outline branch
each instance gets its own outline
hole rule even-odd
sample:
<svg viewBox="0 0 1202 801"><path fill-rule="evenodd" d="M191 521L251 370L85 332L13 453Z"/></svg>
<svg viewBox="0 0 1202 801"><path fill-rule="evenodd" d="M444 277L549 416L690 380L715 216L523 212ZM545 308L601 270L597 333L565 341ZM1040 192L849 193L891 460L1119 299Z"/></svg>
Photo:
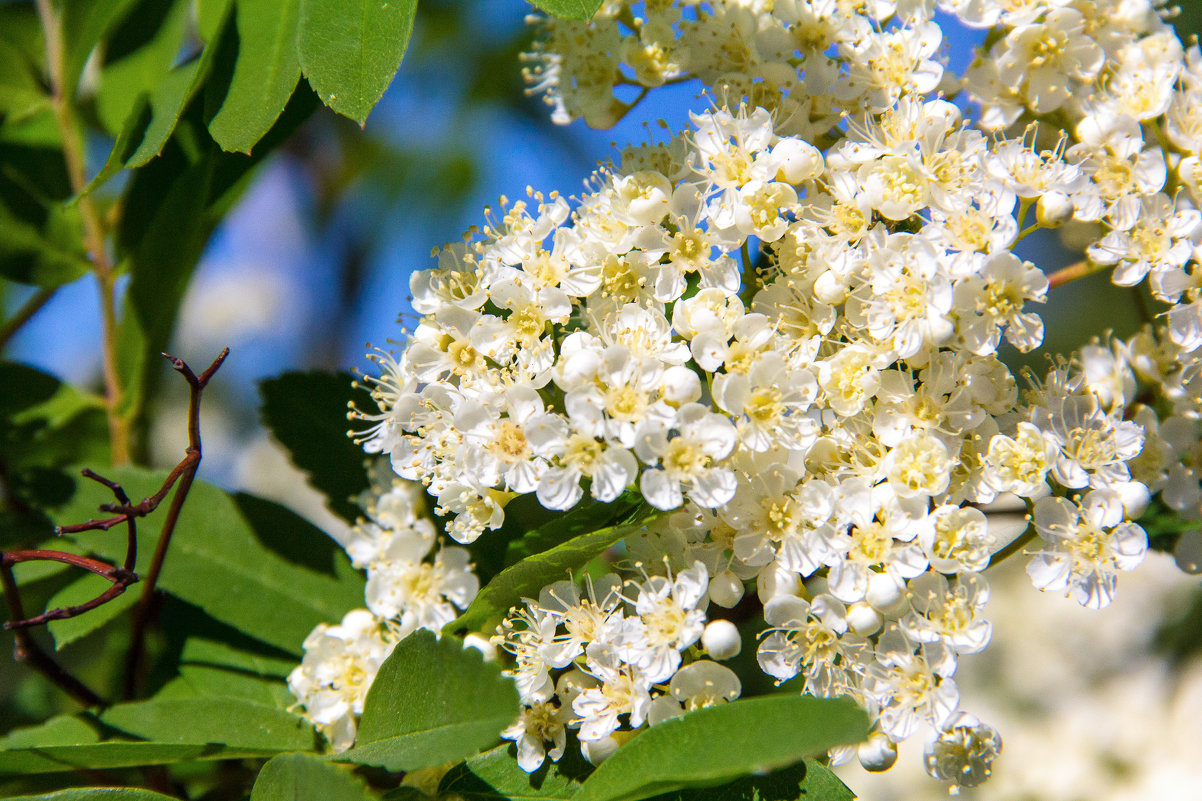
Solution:
<svg viewBox="0 0 1202 801"><path fill-rule="evenodd" d="M188 383L190 388L188 419L188 443L184 457L168 478L168 482L155 497L161 500L172 484L178 479L178 486L173 496L140 597L133 624L130 650L128 654L125 677L125 695L127 699L135 697L142 670L145 634L153 607L155 589L176 524L200 463L202 454L199 418L200 404L204 388L229 354L228 347L198 376L179 358L163 354Z"/></svg>

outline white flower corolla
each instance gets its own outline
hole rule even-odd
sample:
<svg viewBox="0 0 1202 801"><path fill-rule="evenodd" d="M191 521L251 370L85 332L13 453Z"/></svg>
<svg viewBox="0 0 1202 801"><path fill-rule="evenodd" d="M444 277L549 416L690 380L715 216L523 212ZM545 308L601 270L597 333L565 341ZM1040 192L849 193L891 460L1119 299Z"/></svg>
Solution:
<svg viewBox="0 0 1202 801"><path fill-rule="evenodd" d="M1044 322L1035 314L1022 311L1027 302L1045 302L1048 285L1047 275L1030 263L1018 259L1013 253L1006 251L991 256L982 266L980 272L957 283L955 290L956 306L960 315L960 330L968 350L978 355L987 355L995 352L1000 339L1001 328L1005 327L1007 340L1021 351L1028 352L1043 343Z"/></svg>
<svg viewBox="0 0 1202 801"><path fill-rule="evenodd" d="M1055 111L1068 101L1072 92L1071 81L1090 82L1104 64L1105 54L1096 41L1085 34L1085 20L1080 12L1072 8L1054 8L1040 21L1018 26L1009 32L1005 40L1005 50L997 60L999 76L1009 86L1020 87L1032 110L1040 114Z"/></svg>
<svg viewBox="0 0 1202 801"><path fill-rule="evenodd" d="M920 160L915 156L889 156L864 164L859 169L857 175L865 199L887 219L896 221L905 220L929 204L931 192L930 181Z"/></svg>
<svg viewBox="0 0 1202 801"><path fill-rule="evenodd" d="M571 430L568 423L556 415L547 415L530 427L527 435L532 447L552 462L539 478L535 496L546 509L563 510L574 507L583 498L582 479L590 480L590 496L604 503L612 502L633 480L638 471L637 463L630 451L591 434Z"/></svg>
<svg viewBox="0 0 1202 801"><path fill-rule="evenodd" d="M936 508L931 514L928 523L919 533L918 540L933 570L946 574L979 572L987 567L994 542L985 514L977 508L946 505Z"/></svg>
<svg viewBox="0 0 1202 801"><path fill-rule="evenodd" d="M993 728L981 722L968 713L960 712L941 728L934 730L924 749L924 762L927 772L933 777L948 783L954 788L978 786L988 779L992 772L992 763L1001 752L1002 746L1001 738Z"/></svg>
<svg viewBox="0 0 1202 801"><path fill-rule="evenodd" d="M369 572L365 595L368 608L381 617L395 622L399 636L403 637L421 627L437 632L458 616L458 610L466 609L479 590L479 582L473 571L468 550L457 547L446 547L437 551L432 562L387 559L374 563Z"/></svg>
<svg viewBox="0 0 1202 801"><path fill-rule="evenodd" d="M863 345L849 345L841 349L830 358L818 363L820 385L824 391L823 396L829 406L840 415L850 417L859 414L867 402L877 393L880 383L879 355L873 350Z"/></svg>
<svg viewBox="0 0 1202 801"><path fill-rule="evenodd" d="M880 705L880 727L893 741L908 739L924 721L938 727L950 718L959 705L959 690L951 678L957 665L953 653L940 643L926 644L915 647L898 628L891 628L880 637L876 649L876 659L867 666L864 682L864 691Z"/></svg>
<svg viewBox="0 0 1202 801"><path fill-rule="evenodd" d="M1131 570L1143 560L1147 547L1147 536L1140 526L1124 520L1123 504L1117 494L1103 490L1088 492L1078 504L1060 497L1046 497L1037 502L1034 511L1034 524L1046 547L1034 554L1028 565L1028 573L1037 589L1070 595L1083 606L1096 609L1108 606L1115 593L1116 572Z"/></svg>
<svg viewBox="0 0 1202 801"><path fill-rule="evenodd" d="M774 352L764 354L747 373L720 374L714 378L713 395L716 405L735 416L740 440L745 447L755 452L765 452L775 445L805 452L817 437L818 427L814 417L805 414L817 396L818 388L817 381L812 372L804 368L792 369L782 356Z"/></svg>
<svg viewBox="0 0 1202 801"><path fill-rule="evenodd" d="M502 738L515 741L517 745L517 764L523 770L531 774L540 768L547 756L555 763L561 758L566 748L567 738L566 725L571 717L571 712L554 701L536 702L529 706L523 707L518 720L501 732ZM550 750L546 747L549 742Z"/></svg>
<svg viewBox="0 0 1202 801"><path fill-rule="evenodd" d="M1040 492L1046 485L1045 479L1057 456L1058 449L1056 442L1032 423L1020 422L1014 437L998 434L991 438L985 464L985 479L997 492L1011 492L1024 497L1032 497Z"/></svg>
<svg viewBox="0 0 1202 801"><path fill-rule="evenodd" d="M1076 394L1061 399L1057 409L1041 409L1035 422L1046 436L1056 444L1058 451L1051 474L1063 486L1074 489L1089 486L1096 488L1115 487L1129 480L1125 462L1140 453L1145 435L1137 424L1119 419L1103 410L1096 396Z"/></svg>
<svg viewBox="0 0 1202 801"><path fill-rule="evenodd" d="M701 404L691 403L680 407L672 423L651 423L641 427L635 445L635 453L647 466L640 476L640 489L644 497L654 507L665 510L675 509L683 503L685 494L701 507L711 508L723 505L734 496L736 485L734 473L720 463L732 450L736 440L736 430L727 418L709 411Z"/></svg>
<svg viewBox="0 0 1202 801"><path fill-rule="evenodd" d="M805 690L819 697L828 697L852 693L859 686L859 675L863 672L868 640L848 632L847 611L842 603L829 595L819 595L811 602L790 595L780 595L765 603L765 620L771 627L758 648L757 658L762 669L781 683L801 674L806 678Z"/></svg>
<svg viewBox="0 0 1202 801"><path fill-rule="evenodd" d="M981 575L969 574L961 577L952 585L941 573L925 573L910 581L907 588L912 612L898 621L902 631L915 643L941 642L957 654L979 653L988 645L993 630L990 622L979 617L979 613L989 597L988 584Z"/></svg>
<svg viewBox="0 0 1202 801"><path fill-rule="evenodd" d="M709 660L699 660L684 667L675 673L669 684L669 692L673 698L689 711L735 700L740 696L742 688L738 676L730 669Z"/></svg>
<svg viewBox="0 0 1202 801"><path fill-rule="evenodd" d="M608 574L598 579L586 579L586 593L582 596L576 583L568 580L557 582L540 590L538 606L557 620L564 629L564 634L557 633L542 645L541 657L549 667L560 668L570 666L593 642L612 643L619 633L625 617L620 607L622 600L622 580L618 575Z"/></svg>
<svg viewBox="0 0 1202 801"><path fill-rule="evenodd" d="M917 432L912 436L902 441L890 450L886 458L886 469L890 486L897 495L904 498L919 496L933 496L942 493L948 486L955 458L939 438L927 432Z"/></svg>
<svg viewBox="0 0 1202 801"><path fill-rule="evenodd" d="M343 751L353 745L357 729L357 721L374 677L398 640L378 618L366 609L358 609L347 613L339 625L320 624L304 641L304 660L288 677L289 689L304 707L304 713L330 741L335 751Z"/></svg>
<svg viewBox="0 0 1202 801"><path fill-rule="evenodd" d="M505 488L512 492L527 493L535 490L547 464L545 457L536 453L528 438L528 430L541 421L544 408L541 398L533 388L519 385L507 388L502 399L503 418L497 408L478 403L466 403L455 416L455 425L464 434L465 446L459 456L459 463L469 481L483 487L495 487L504 482Z"/></svg>
<svg viewBox="0 0 1202 801"><path fill-rule="evenodd" d="M635 602L636 617L626 618L621 631L616 637L617 651L624 661L636 667L649 683L665 682L681 664L680 652L699 640L704 630L705 618L703 608L697 608L707 593L709 574L703 563L697 562L691 567L678 573L674 579L661 576L651 576L636 585L638 592Z"/></svg>
<svg viewBox="0 0 1202 801"><path fill-rule="evenodd" d="M879 342L889 347L896 359L913 358L925 348L943 344L954 333L954 324L950 316L953 306L953 288L949 277L941 271L940 259L932 246L920 238L897 235L889 247L875 254L870 262L871 280L854 295L847 312L850 319L856 321L861 316L870 334Z"/></svg>
<svg viewBox="0 0 1202 801"><path fill-rule="evenodd" d="M578 737L585 742L600 741L617 731L620 725L619 716L625 715L631 728L638 728L645 722L651 706L650 687L652 682L634 666L621 663L614 648L598 644L589 649L587 671L598 680L597 686L582 691L572 700L572 709L576 716L573 723L579 725Z"/></svg>
<svg viewBox="0 0 1202 801"><path fill-rule="evenodd" d="M1177 204L1162 193L1142 198L1143 211L1129 229L1111 231L1087 251L1090 258L1100 264L1115 264L1112 282L1121 286L1133 286L1141 282L1150 271L1164 273L1182 270L1193 255L1195 247L1202 241L1202 214L1196 209L1185 207L1177 208Z"/></svg>

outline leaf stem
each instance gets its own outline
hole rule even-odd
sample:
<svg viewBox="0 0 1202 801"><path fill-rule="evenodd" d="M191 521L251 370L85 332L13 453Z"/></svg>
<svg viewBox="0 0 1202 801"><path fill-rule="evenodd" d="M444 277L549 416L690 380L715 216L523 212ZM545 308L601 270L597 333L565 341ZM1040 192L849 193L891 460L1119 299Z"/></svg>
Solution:
<svg viewBox="0 0 1202 801"><path fill-rule="evenodd" d="M4 348L15 334L39 311L50 301L56 292L56 288L40 288L22 304L13 316L0 325L0 351Z"/></svg>
<svg viewBox="0 0 1202 801"><path fill-rule="evenodd" d="M72 191L76 195L84 229L84 240L98 284L102 317L102 367L106 392L106 409L113 465L123 465L130 461L130 422L120 411L122 392L117 366L117 322L115 298L115 270L109 259L106 246L107 232L92 197L83 194L87 182L83 151L83 136L75 117L71 98L64 94L65 57L60 21L50 0L35 0L44 32L52 107L62 142L63 156Z"/></svg>
<svg viewBox="0 0 1202 801"><path fill-rule="evenodd" d="M1108 265L1100 265L1087 260L1082 260L1059 270L1048 275L1049 289L1055 288L1103 270Z"/></svg>
<svg viewBox="0 0 1202 801"><path fill-rule="evenodd" d="M1000 550L992 555L986 569L994 567L1019 551L1037 535L1033 525L1031 525L1021 534Z"/></svg>

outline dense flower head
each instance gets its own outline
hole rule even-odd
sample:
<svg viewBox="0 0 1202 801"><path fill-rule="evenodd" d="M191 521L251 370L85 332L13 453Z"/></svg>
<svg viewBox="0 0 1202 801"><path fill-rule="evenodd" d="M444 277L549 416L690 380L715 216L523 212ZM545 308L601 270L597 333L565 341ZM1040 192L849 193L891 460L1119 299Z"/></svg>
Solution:
<svg viewBox="0 0 1202 801"><path fill-rule="evenodd" d="M764 605L756 651L759 667L779 683L800 675L809 694L852 696L875 718L874 738L857 752L870 770L892 765L898 742L928 731L927 771L952 785L973 786L988 777L1001 737L963 709L954 677L961 657L985 651L991 637L985 569L1031 542L1029 572L1035 587L1102 608L1150 546L1138 518L1161 509L1202 518L1202 283L1199 279L1202 56L1181 46L1154 0L809 0L607 3L589 23L545 18L526 75L558 121L608 126L631 108L614 90L698 79L708 90L705 106L665 142L631 146L593 175L579 198L530 191L488 212L488 223L446 249L410 283L420 322L397 354L381 354L361 443L402 479L424 489L454 546L436 547L435 527L385 489L346 547L369 575L367 604L398 638L419 627L439 629L469 603L478 586L469 566L471 544L505 526L513 499L526 494L553 513L635 498L650 508L604 576L556 583L513 610L494 636L523 701L507 731L525 771L564 754L567 729L598 762L638 728L741 695L740 678L720 663L740 651L739 629L723 619L747 597ZM1159 313L1128 341L1106 335L1018 380L1008 363L1043 344L1042 303L1068 279L1105 269L1118 287L1146 285ZM1059 273L1015 254L1019 241L1071 229L1088 259ZM988 33L964 76L946 68L935 10ZM1029 513L1025 534L994 527L988 510L1006 501Z"/></svg>

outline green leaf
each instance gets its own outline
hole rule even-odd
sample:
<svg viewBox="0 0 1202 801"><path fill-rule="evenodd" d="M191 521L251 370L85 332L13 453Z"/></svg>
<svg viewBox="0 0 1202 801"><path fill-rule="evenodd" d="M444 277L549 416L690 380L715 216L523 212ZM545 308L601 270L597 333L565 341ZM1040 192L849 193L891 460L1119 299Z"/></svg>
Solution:
<svg viewBox="0 0 1202 801"><path fill-rule="evenodd" d="M831 747L861 742L868 734L868 717L850 698L822 699L800 695L772 695L722 704L692 712L647 729L608 758L583 784L573 801L634 801L681 789L716 786L748 774L765 772L825 753Z"/></svg>
<svg viewBox="0 0 1202 801"><path fill-rule="evenodd" d="M346 411L351 401L362 408L371 408L370 395L366 390L355 386L352 374L313 371L288 373L259 383L261 402L260 415L263 423L289 452L294 464L308 475L310 484L326 496L330 509L352 523L363 511L350 499L369 488L370 483L365 464L366 454L347 435Z"/></svg>
<svg viewBox="0 0 1202 801"><path fill-rule="evenodd" d="M469 801L498 801L503 798L518 801L569 801L593 769L582 757L577 743L571 743L559 761L546 760L538 771L531 773L524 772L517 764L513 744L503 745L469 759L451 769L439 784L439 797L457 796Z"/></svg>
<svg viewBox="0 0 1202 801"><path fill-rule="evenodd" d="M595 531L607 525L626 518L637 510L642 501L641 494L631 491L625 491L610 503L603 503L588 499L567 512L508 543L505 555L505 565L509 566L550 549L578 536Z"/></svg>
<svg viewBox="0 0 1202 801"><path fill-rule="evenodd" d="M339 760L384 767L392 771L407 771L457 761L495 743L501 731L516 719L520 702L512 680L502 676L500 665L484 661L479 651L464 647L459 639L447 636L439 640L429 631L419 630L402 640L382 666L367 696L358 731L359 746L338 756Z"/></svg>
<svg viewBox="0 0 1202 801"><path fill-rule="evenodd" d="M318 623L340 620L346 611L362 605L364 582L335 543L301 517L274 503L246 495L232 496L199 480L193 486L179 520L159 582L160 588L201 608L216 619L290 653L300 654L302 641ZM53 511L57 523L79 522L93 517L99 504L112 501L104 488L83 481L71 503ZM131 468L108 470L105 477L121 482L132 499L154 494L166 474ZM104 558L114 562L124 557L124 537L88 532L85 542ZM139 573L144 571L154 547L148 538L139 549ZM140 531L154 531L158 526L141 526ZM164 514L165 505L156 514Z"/></svg>
<svg viewBox="0 0 1202 801"><path fill-rule="evenodd" d="M100 72L100 81L96 99L96 112L105 129L114 134L120 131L141 94L151 94L166 77L179 56L183 41L188 13L188 3L168 0L139 0L113 32L105 50L105 60Z"/></svg>
<svg viewBox="0 0 1202 801"><path fill-rule="evenodd" d="M75 788L47 794L32 796L19 796L8 801L176 801L173 797L142 789L110 787L100 788Z"/></svg>
<svg viewBox="0 0 1202 801"><path fill-rule="evenodd" d="M362 801L373 798L362 781L345 770L322 759L304 754L283 754L273 758L263 767L256 780L249 801Z"/></svg>
<svg viewBox="0 0 1202 801"><path fill-rule="evenodd" d="M57 651L97 630L118 617L137 603L140 588L135 585L113 599L98 607L71 618L49 622L48 628L53 638ZM111 586L110 582L92 574L84 573L57 593L46 603L47 610L78 605L93 599Z"/></svg>
<svg viewBox="0 0 1202 801"><path fill-rule="evenodd" d="M270 751L227 747L217 744L188 744L160 743L118 739L100 740L100 725L91 714L82 713L77 715L56 717L39 726L19 729L0 739L0 775L65 772L80 769L104 769L214 759L229 759L272 755Z"/></svg>
<svg viewBox="0 0 1202 801"><path fill-rule="evenodd" d="M250 153L253 147L270 129L285 107L302 73L297 53L297 42L300 0L238 0L236 20L240 46L232 79L223 104L209 125L210 134L224 150Z"/></svg>
<svg viewBox="0 0 1202 801"><path fill-rule="evenodd" d="M39 222L35 223L21 219L0 202L0 276L13 281L50 288L61 286L79 279L90 271L91 265L78 232L82 223L76 210L54 206L47 209Z"/></svg>
<svg viewBox="0 0 1202 801"><path fill-rule="evenodd" d="M527 558L503 570L484 586L464 613L445 627L444 631L481 630L504 617L508 610L526 597L537 597L538 591L550 583L566 578L568 574L579 569L599 554L625 537L639 530L662 513L644 504L627 521L576 537L555 547Z"/></svg>
<svg viewBox="0 0 1202 801"><path fill-rule="evenodd" d="M217 632L203 631L191 619L181 620L173 614L171 624L184 626L190 633L182 647L177 666L179 675L156 693L155 698L235 698L278 709L290 709L297 701L287 687L286 678L296 666L296 658L269 653L255 642L233 642L209 638L220 636ZM199 616L204 613L190 605L179 604Z"/></svg>
<svg viewBox="0 0 1202 801"><path fill-rule="evenodd" d="M98 44L110 34L114 28L122 23L134 4L134 0L63 0L61 7L64 56L63 85L63 96L73 97L78 80L91 54Z"/></svg>
<svg viewBox="0 0 1202 801"><path fill-rule="evenodd" d="M418 0L301 0L298 47L301 67L310 84L325 105L363 125L368 115L384 93L400 65L412 30Z"/></svg>
<svg viewBox="0 0 1202 801"><path fill-rule="evenodd" d="M604 0L530 0L535 6L552 15L568 19L585 20L590 20L602 4Z"/></svg>
<svg viewBox="0 0 1202 801"><path fill-rule="evenodd" d="M203 698L176 698L115 705L100 715L101 722L128 735L162 743L201 744L215 743L236 748L260 752L306 750L316 749L318 740L312 725L304 719L281 710L231 698L224 699L219 703Z"/></svg>

